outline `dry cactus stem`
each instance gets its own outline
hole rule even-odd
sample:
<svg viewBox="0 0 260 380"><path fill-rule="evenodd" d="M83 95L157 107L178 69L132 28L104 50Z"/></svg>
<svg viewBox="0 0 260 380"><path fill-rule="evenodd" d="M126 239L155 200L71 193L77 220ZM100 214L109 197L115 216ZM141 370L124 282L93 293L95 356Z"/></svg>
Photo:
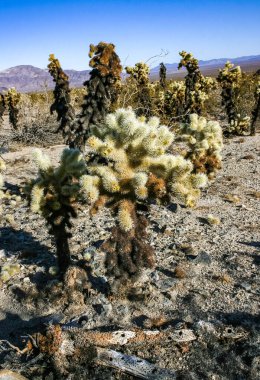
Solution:
<svg viewBox="0 0 260 380"><path fill-rule="evenodd" d="M62 69L59 60L55 58L54 54L50 54L49 59L50 62L48 66L49 72L53 78L54 83L55 81L54 98L54 102L51 106L50 111L52 115L55 110L57 113L57 120L61 122L57 132L61 131L66 144L73 148L72 135L73 124L75 119L75 113L71 103L69 83L68 77L66 73Z"/></svg>
<svg viewBox="0 0 260 380"><path fill-rule="evenodd" d="M137 118L134 112L130 109L119 109L114 113L107 115L103 127L94 135L88 139L87 144L95 155L97 161L88 161L88 175L81 177L81 184L87 200L92 204L92 213L96 213L100 208L106 206L112 208L118 217L110 239L104 243L103 248L107 252L106 259L107 273L117 278L125 279L129 278L135 279L144 267L152 268L155 263L155 253L147 241L146 236L147 219L139 213L139 205L146 204L153 200L167 202L171 194L189 206L193 206L200 194L199 188L208 184L206 175L193 173L193 164L181 156L177 156L167 153L167 150L173 142L174 136L166 126L160 126L159 119L155 117L151 118L146 122L144 118Z"/></svg>
<svg viewBox="0 0 260 380"><path fill-rule="evenodd" d="M121 83L121 74L122 68L119 57L115 52L115 45L101 42L97 46L90 44L90 50L89 57L91 58L89 64L92 68L90 75L90 79L84 83L87 89L87 94L84 99L82 106L82 110L75 125L74 136L75 146L82 148L84 146L87 139L91 134L91 130L93 127L98 128L99 124L103 121L106 115L116 103Z"/></svg>
<svg viewBox="0 0 260 380"><path fill-rule="evenodd" d="M221 162L222 160L221 153L223 145L222 129L217 121L207 121L204 117L200 117L196 114L190 114L190 123L180 124L180 138L188 143L189 150L184 158L191 160L193 164L195 173L205 173L209 179L213 179L215 177L216 173L221 167Z"/></svg>
<svg viewBox="0 0 260 380"><path fill-rule="evenodd" d="M46 220L49 229L49 233L54 236L55 240L59 268L64 274L71 261L70 256L69 240L70 234L67 230L72 228L71 219L76 217L77 202L80 192L79 178L85 172L85 162L82 156L78 150L70 149L66 148L63 152L60 160L60 164L56 169L51 163L49 157L45 155L37 148L34 152L34 159L39 169L37 178L31 182L28 186L31 210L42 215Z"/></svg>
<svg viewBox="0 0 260 380"><path fill-rule="evenodd" d="M257 118L259 117L260 113L260 70L259 70L253 75L257 78L257 82L254 94L255 100L255 104L252 113L252 119L250 129L250 133L251 135L255 135L256 131L255 128L256 128L255 124L256 125Z"/></svg>
<svg viewBox="0 0 260 380"><path fill-rule="evenodd" d="M166 67L163 62L161 63L160 64L160 68L159 72L160 82L161 87L164 88L166 87L166 74L167 70Z"/></svg>
<svg viewBox="0 0 260 380"><path fill-rule="evenodd" d="M185 78L185 87L186 85L185 94L185 114L195 113L201 115L205 102L208 98L209 90L215 87L215 81L211 78L204 77L200 71L198 63L198 60L194 58L192 54L184 51L179 53L182 58L178 66L178 69L184 67L187 69L188 73Z"/></svg>
<svg viewBox="0 0 260 380"><path fill-rule="evenodd" d="M242 75L240 66L236 66L228 61L223 69L220 70L217 79L222 89L221 94L222 100L222 104L225 108L227 114L229 126L228 125L227 131L228 133L243 134L247 132L250 125L250 117L246 116L242 117L239 113L237 109L237 102L239 95L239 91L241 83Z"/></svg>
<svg viewBox="0 0 260 380"><path fill-rule="evenodd" d="M126 73L130 75L129 79L135 84L134 92L136 93L135 99L134 99L137 104L136 112L138 116L144 115L149 117L151 113L151 93L150 95L151 88L151 84L149 80L149 74L150 70L148 65L142 62L138 62L140 63L136 63L134 67L125 67Z"/></svg>
<svg viewBox="0 0 260 380"><path fill-rule="evenodd" d="M4 113L6 109L6 105L5 96L2 94L0 94L0 124L3 118Z"/></svg>
<svg viewBox="0 0 260 380"><path fill-rule="evenodd" d="M6 92L5 96L5 100L7 108L9 112L9 121L12 127L16 130L19 128L19 103L21 98L21 94L17 92L15 88L11 88Z"/></svg>

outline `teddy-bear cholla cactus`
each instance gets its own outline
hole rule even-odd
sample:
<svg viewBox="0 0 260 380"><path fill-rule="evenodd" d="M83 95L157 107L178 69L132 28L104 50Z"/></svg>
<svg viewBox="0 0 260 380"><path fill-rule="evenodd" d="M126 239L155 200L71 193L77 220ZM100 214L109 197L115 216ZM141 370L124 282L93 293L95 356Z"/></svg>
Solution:
<svg viewBox="0 0 260 380"><path fill-rule="evenodd" d="M73 147L73 139L72 135L73 131L73 125L75 118L75 113L73 108L71 104L69 81L67 74L62 70L59 60L55 58L54 54L50 54L49 59L50 62L48 66L49 72L53 78L54 83L55 81L54 98L54 102L51 106L50 111L52 115L55 110L57 113L57 120L61 122L57 132L61 131L64 139L65 143Z"/></svg>
<svg viewBox="0 0 260 380"><path fill-rule="evenodd" d="M185 78L185 87L186 85L185 94L185 114L195 113L201 115L205 101L208 99L208 95L209 91L215 87L215 81L211 78L204 77L200 71L198 63L198 60L194 58L192 54L183 51L179 53L182 58L178 66L178 70L184 67L187 69L188 73Z"/></svg>
<svg viewBox="0 0 260 380"><path fill-rule="evenodd" d="M185 111L184 107L185 101L185 97L186 87L184 82L180 81L174 81L169 84L165 93L164 107L166 115L170 116L169 117L169 118L178 116L183 115Z"/></svg>
<svg viewBox="0 0 260 380"><path fill-rule="evenodd" d="M3 118L4 113L6 108L6 104L5 97L3 94L0 94L0 125Z"/></svg>
<svg viewBox="0 0 260 380"><path fill-rule="evenodd" d="M82 110L77 120L74 131L75 135L75 146L82 148L84 146L87 139L90 136L92 127L98 128L98 125L101 123L108 112L112 111L117 99L119 91L120 93L122 67L118 56L115 51L115 45L109 43L101 42L97 45L90 45L89 57L91 58L89 64L92 69L90 73L90 79L85 82L84 84L87 90L87 94L84 99L82 106Z"/></svg>
<svg viewBox="0 0 260 380"><path fill-rule="evenodd" d="M209 179L213 179L215 177L216 173L221 167L221 162L222 160L221 153L223 146L222 129L217 121L208 121L203 117L199 116L196 114L190 114L190 123L184 123L180 125L180 139L187 142L189 149L185 157L193 162L193 171L196 173L205 173Z"/></svg>
<svg viewBox="0 0 260 380"><path fill-rule="evenodd" d="M222 100L222 104L225 108L227 114L228 120L229 125L226 131L230 133L244 134L248 129L250 125L250 117L246 116L242 117L239 113L237 109L237 102L239 95L239 91L241 83L242 75L240 66L235 67L232 63L228 61L223 69L219 70L217 81L219 82L222 89L221 94Z"/></svg>
<svg viewBox="0 0 260 380"><path fill-rule="evenodd" d="M11 88L6 92L5 96L5 100L6 106L9 112L9 121L12 127L16 130L18 129L19 125L19 103L21 99L21 94L17 92L15 88Z"/></svg>
<svg viewBox="0 0 260 380"><path fill-rule="evenodd" d="M250 133L251 135L255 135L255 127L258 116L259 118L260 112L260 70L258 70L254 75L257 79L257 81L254 93L255 100L255 104L252 113L252 119L250 129Z"/></svg>
<svg viewBox="0 0 260 380"><path fill-rule="evenodd" d="M70 263L70 256L69 239L70 235L68 231L71 227L71 218L76 216L77 203L80 192L80 188L79 179L85 170L85 162L81 153L77 150L68 148L63 151L59 165L56 169L51 163L49 157L44 154L37 148L33 153L34 159L39 169L38 177L29 184L30 207L33 212L40 213L46 219L50 234L54 235L56 246L58 262L61 272L65 272Z"/></svg>
<svg viewBox="0 0 260 380"><path fill-rule="evenodd" d="M162 61L160 64L159 76L160 80L160 84L162 88L165 88L166 86L166 74L167 70L166 67Z"/></svg>
<svg viewBox="0 0 260 380"><path fill-rule="evenodd" d="M155 117L151 118L146 122L144 117L138 119L132 109L119 109L114 113L107 115L103 128L99 130L99 134L93 135L88 139L87 144L100 160L88 164L88 174L82 177L81 181L83 190L87 199L92 205L92 213L97 212L101 207L106 205L117 211L118 225L113 228L111 238L102 245L107 254L106 263L108 272L116 277L127 275L131 277L139 273L142 267L154 267L155 257L152 247L146 242L146 228L147 222L144 216L138 213L138 208L140 204L155 200L167 201L170 194L182 201L188 206L193 206L200 193L199 188L205 186L208 178L203 174L193 174L193 164L181 156L175 156L166 152L173 141L174 136L167 127L159 125L159 119Z"/></svg>
<svg viewBox="0 0 260 380"><path fill-rule="evenodd" d="M136 95L134 101L137 103L136 110L137 115L141 115L150 116L151 110L151 96L150 91L152 86L149 80L149 76L150 70L148 64L141 62L137 62L133 68L128 66L125 68L126 72L129 76L130 82L135 85L133 91Z"/></svg>

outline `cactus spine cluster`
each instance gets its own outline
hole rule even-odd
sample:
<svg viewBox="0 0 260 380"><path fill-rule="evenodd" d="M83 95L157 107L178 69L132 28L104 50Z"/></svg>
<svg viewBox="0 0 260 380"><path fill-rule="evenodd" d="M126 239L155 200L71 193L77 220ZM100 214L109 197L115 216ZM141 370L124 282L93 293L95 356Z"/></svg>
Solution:
<svg viewBox="0 0 260 380"><path fill-rule="evenodd" d="M107 253L106 262L108 273L117 277L126 276L131 277L137 275L142 267L152 267L156 259L152 249L146 241L145 229L146 225L145 218L138 213L138 206L143 203L149 203L152 199L167 202L171 195L182 201L188 206L193 206L200 194L200 187L206 186L207 178L204 174L193 174L193 164L181 156L175 156L167 152L174 139L173 133L165 126L160 126L159 119L155 117L151 118L146 122L144 118L137 118L134 112L130 109L119 109L114 113L107 115L103 126L96 135L89 137L87 144L100 160L88 164L88 174L82 177L81 181L83 190L87 199L92 205L92 213L98 211L101 207L107 205L117 212L117 226L113 229L111 238L103 246Z"/></svg>
<svg viewBox="0 0 260 380"><path fill-rule="evenodd" d="M54 54L50 54L49 59L50 62L48 66L49 72L53 78L54 83L55 81L54 98L54 102L51 106L50 111L52 115L55 110L57 113L57 120L61 122L57 132L61 131L64 139L65 143L73 147L73 125L75 118L75 113L71 103L69 83L68 77L61 67L59 60L55 58Z"/></svg>
<svg viewBox="0 0 260 380"><path fill-rule="evenodd" d="M90 45L89 57L91 58L89 64L92 68L89 79L84 84L87 90L87 94L84 99L82 106L82 110L75 125L75 144L78 148L84 146L87 139L91 133L92 128L98 128L99 124L103 121L107 113L112 110L117 100L121 84L121 77L122 67L118 56L115 51L115 45L109 43L101 42L97 45Z"/></svg>
<svg viewBox="0 0 260 380"><path fill-rule="evenodd" d="M255 135L255 127L258 116L259 118L260 112L260 70L258 70L254 75L257 79L256 87L255 90L254 95L255 99L255 103L254 107L252 111L252 119L250 129L250 133L251 135Z"/></svg>
<svg viewBox="0 0 260 380"><path fill-rule="evenodd" d="M197 59L193 57L193 55L184 51L179 53L182 58L178 66L178 69L185 67L188 73L185 78L185 87L186 85L185 94L185 115L189 114L194 113L201 115L205 102L208 98L208 93L210 89L214 88L215 84L214 80L211 78L204 77L200 71Z"/></svg>
<svg viewBox="0 0 260 380"><path fill-rule="evenodd" d="M181 124L180 129L180 133L181 139L186 141L188 144L189 150L184 158L190 159L193 164L195 174L196 173L205 173L209 179L213 179L215 177L216 173L221 167L221 162L222 160L221 153L223 145L222 129L217 121L208 121L203 117L199 116L196 114L190 114L190 122Z"/></svg>
<svg viewBox="0 0 260 380"><path fill-rule="evenodd" d="M240 66L236 66L228 61L223 69L219 70L217 80L220 84L222 89L221 94L222 100L222 104L225 108L227 114L229 126L228 125L227 132L232 133L242 134L248 130L250 123L250 117L247 116L243 117L240 115L237 109L237 102L239 95L239 91L241 83L242 75Z"/></svg>
<svg viewBox="0 0 260 380"><path fill-rule="evenodd" d="M46 220L49 229L49 233L54 236L56 245L58 262L61 272L65 272L70 263L70 256L69 239L70 235L68 231L71 227L71 218L75 218L77 215L76 211L78 198L80 195L80 187L79 180L85 169L85 162L81 153L77 150L68 148L63 151L59 165L56 169L51 163L49 157L45 155L38 149L35 150L33 156L39 170L37 178L31 182L28 186L30 201L30 206L32 211L41 214Z"/></svg>
<svg viewBox="0 0 260 380"><path fill-rule="evenodd" d="M15 88L11 88L6 92L5 97L6 107L8 108L9 114L9 121L12 126L15 130L17 130L19 126L19 103L21 99L21 94L17 92Z"/></svg>

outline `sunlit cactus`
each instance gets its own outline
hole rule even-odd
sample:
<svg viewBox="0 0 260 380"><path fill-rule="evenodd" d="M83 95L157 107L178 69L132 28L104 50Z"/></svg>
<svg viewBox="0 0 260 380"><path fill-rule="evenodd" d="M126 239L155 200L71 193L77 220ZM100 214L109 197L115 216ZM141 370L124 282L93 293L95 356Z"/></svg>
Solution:
<svg viewBox="0 0 260 380"><path fill-rule="evenodd" d="M200 194L200 188L208 184L206 175L193 173L193 164L179 155L175 156L167 152L174 139L174 135L166 126L160 125L158 118L154 117L146 121L144 117L138 119L132 109L119 109L114 113L107 115L102 129L88 139L87 144L99 159L88 163L88 174L82 177L81 181L83 191L87 200L92 204L92 213L96 213L101 207L107 206L116 211L117 219L117 225L113 228L111 238L103 244L103 249L107 252L106 263L108 273L118 278L123 276L133 278L140 273L142 267L153 267L155 263L155 255L153 250L146 240L146 228L147 222L144 216L139 214L139 206L144 203L148 204L151 200L155 200L168 203L170 196L174 196L188 206L194 206L196 201Z"/></svg>
<svg viewBox="0 0 260 380"><path fill-rule="evenodd" d="M55 81L54 98L54 102L51 106L50 110L52 114L55 110L57 113L57 120L61 122L57 132L61 131L64 139L65 143L73 147L73 124L75 120L75 113L71 103L69 83L69 79L66 73L62 69L59 60L55 58L54 54L50 54L49 59L50 62L48 66L49 72L53 78L54 83Z"/></svg>
<svg viewBox="0 0 260 380"><path fill-rule="evenodd" d="M6 92L5 96L5 100L6 106L9 112L9 121L11 125L15 130L19 128L19 103L21 99L21 94L17 92L15 88L11 88Z"/></svg>
<svg viewBox="0 0 260 380"><path fill-rule="evenodd" d="M197 59L193 57L193 55L184 51L179 53L182 58L178 66L178 69L185 67L188 73L185 78L185 87L186 85L185 94L185 114L195 113L199 115L202 113L205 101L208 99L209 90L215 87L215 83L214 79L204 77L200 71Z"/></svg>
<svg viewBox="0 0 260 380"><path fill-rule="evenodd" d="M107 113L112 110L116 103L121 84L121 75L122 67L118 56L115 51L115 45L109 43L101 42L97 45L90 45L89 57L91 58L89 64L92 68L89 79L84 84L87 90L87 94L84 99L82 106L82 110L75 125L75 146L79 147L83 147L91 132L92 127L98 128L99 124L103 121Z"/></svg>
<svg viewBox="0 0 260 380"><path fill-rule="evenodd" d="M257 81L254 93L255 102L254 107L252 111L252 119L250 129L250 133L251 135L255 135L256 129L256 121L260 114L260 70L258 70L254 75L257 79Z"/></svg>
<svg viewBox="0 0 260 380"><path fill-rule="evenodd" d="M79 180L85 169L85 162L81 154L78 150L66 148L63 152L60 160L60 164L57 168L52 165L50 159L38 149L34 151L33 156L39 170L37 178L30 183L27 190L29 197L31 210L42 215L46 219L50 234L54 235L56 247L58 262L61 272L65 272L70 263L70 256L69 239L70 235L68 231L72 227L71 219L77 216L76 210L78 198L80 194L80 187Z"/></svg>
<svg viewBox="0 0 260 380"><path fill-rule="evenodd" d="M183 115L184 115L185 111L185 99L186 87L184 82L182 81L172 81L168 86L165 92L165 98L164 105L166 116L167 114L169 118L178 116Z"/></svg>
<svg viewBox="0 0 260 380"><path fill-rule="evenodd" d="M125 69L127 74L129 74L128 83L134 85L133 91L135 95L132 100L132 101L136 103L136 111L137 115L142 116L140 115L151 116L151 96L152 86L149 79L150 69L147 64L142 62L137 62L134 67L127 66Z"/></svg>
<svg viewBox="0 0 260 380"><path fill-rule="evenodd" d="M165 88L166 86L166 75L167 69L163 62L161 62L160 65L159 75L160 79L160 83L161 87Z"/></svg>
<svg viewBox="0 0 260 380"><path fill-rule="evenodd" d="M180 129L180 138L187 142L189 149L185 157L193 162L193 171L196 173L205 173L209 179L213 179L220 168L222 159L221 153L223 145L222 129L217 121L208 121L203 117L201 117L196 114L190 114L190 123L181 124Z"/></svg>
<svg viewBox="0 0 260 380"><path fill-rule="evenodd" d="M217 81L219 82L222 89L221 94L222 100L222 104L226 111L228 119L227 133L243 134L247 132L250 126L250 116L243 116L238 112L237 102L240 94L239 93L242 78L242 74L240 66L236 66L228 61L223 69L219 70Z"/></svg>

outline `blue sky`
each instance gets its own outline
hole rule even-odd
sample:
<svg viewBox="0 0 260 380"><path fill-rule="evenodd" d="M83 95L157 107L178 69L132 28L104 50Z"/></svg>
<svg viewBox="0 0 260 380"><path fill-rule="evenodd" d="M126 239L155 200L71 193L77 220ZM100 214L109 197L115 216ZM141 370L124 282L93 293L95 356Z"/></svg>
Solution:
<svg viewBox="0 0 260 380"><path fill-rule="evenodd" d="M150 57L160 53L162 48L170 53L163 59L166 63L179 62L178 52L182 50L190 51L200 59L206 59L260 54L260 0L231 0L227 1L219 0L212 1L170 0L129 0L125 1L113 0L106 1L98 0L34 0L0 0L0 47L1 51L0 70L17 65L28 64L43 68L47 66L49 53L54 53L61 61L63 68L83 70L88 68L88 56L89 44L101 41L112 42L116 45L116 50L124 65L131 65L139 61L145 61ZM152 61L154 67L161 59L157 62Z"/></svg>

